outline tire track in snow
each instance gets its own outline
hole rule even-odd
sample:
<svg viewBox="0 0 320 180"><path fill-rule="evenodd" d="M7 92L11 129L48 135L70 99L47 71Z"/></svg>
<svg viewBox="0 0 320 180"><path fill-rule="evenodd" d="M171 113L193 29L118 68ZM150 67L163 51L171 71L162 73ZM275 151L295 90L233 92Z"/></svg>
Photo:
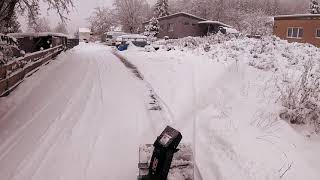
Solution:
<svg viewBox="0 0 320 180"><path fill-rule="evenodd" d="M96 62L98 73L99 78L98 82L99 86L100 93L99 91L102 107L105 107L105 99L104 92L102 84L102 72L100 68L100 67L104 67L104 70L107 71L107 65L106 67L105 63L99 63L100 61L99 59L95 59L95 64ZM94 139L92 145L91 145L88 157L92 157L92 155L97 144L99 137L100 139L101 133L101 127L102 129L101 125L98 129L99 129L94 137ZM86 179L89 179L88 171L90 167L92 160L92 158L88 158L86 165L85 170L84 169Z"/></svg>
<svg viewBox="0 0 320 180"><path fill-rule="evenodd" d="M34 159L34 156L41 156L40 160L41 161L37 163L37 166L33 172L33 174L28 178L32 179L32 177L34 177L41 167L46 160L47 157L51 150L57 145L58 141L62 134L64 132L69 129L69 126L63 126L59 130L59 127L61 127L59 123L63 122L67 122L69 121L65 118L68 117L68 113L72 114L71 108L75 105L76 105L76 101L74 101L75 97L80 96L85 93L82 92L84 87L88 85L87 84L86 82L91 82L88 73L89 75L89 69L88 67L86 73L82 76L86 78L81 78L79 79L84 80L80 87L76 89L72 96L69 96L67 103L63 106L68 107L60 112L58 117L53 121L40 138L38 145L37 144L38 149L27 157L24 161L28 161L28 157L31 162L33 157ZM70 126L72 127L80 120L74 117L72 118L74 119L69 120ZM91 88L92 90L92 86L87 86ZM20 166L24 166L22 163Z"/></svg>
<svg viewBox="0 0 320 180"><path fill-rule="evenodd" d="M16 130L14 135L8 138L0 147L0 152L2 152L1 156L0 157L0 161L4 160L3 159L18 143L21 143L21 141L24 137L25 136L21 136L22 132L26 130L34 121L35 120L51 105L52 105L54 101L48 101L34 116L21 127L17 130ZM64 87L60 87L53 99L56 99L61 94L68 89L67 88L65 85ZM75 71L73 75L77 74L76 73Z"/></svg>

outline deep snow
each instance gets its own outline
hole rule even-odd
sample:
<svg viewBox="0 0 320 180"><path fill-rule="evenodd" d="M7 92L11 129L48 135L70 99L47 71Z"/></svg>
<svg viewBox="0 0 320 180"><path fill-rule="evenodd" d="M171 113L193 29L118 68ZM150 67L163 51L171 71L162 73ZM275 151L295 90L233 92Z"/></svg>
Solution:
<svg viewBox="0 0 320 180"><path fill-rule="evenodd" d="M166 51L166 47L155 52L147 52L143 49L132 47L127 51L120 53L139 68L144 77L151 85L173 113L172 125L181 130L185 136L184 140L194 144L196 154L196 162L202 175L203 179L218 180L247 180L251 179L268 180L283 179L294 180L309 179L316 180L320 178L319 158L320 142L317 136L308 137L303 133L298 132L287 123L279 118L280 104L277 100L279 93L274 86L276 80L275 76L280 75L288 69L298 72L299 68L294 66L290 67L290 61L302 60L310 54L318 53L318 49L308 45L292 44L270 38L261 40L251 39L233 39L225 41L219 41L215 44L211 44L211 49L208 53L203 50L203 46L207 40L196 38L187 38L183 40L178 40L170 44L177 50ZM266 52L260 53L252 52L253 50Z"/></svg>
<svg viewBox="0 0 320 180"><path fill-rule="evenodd" d="M196 44L197 40L191 39L187 46L178 42L171 44L178 50L166 51L162 49L156 52L146 52L142 48L130 47L128 51L119 53L136 66L144 77L144 81L140 80L113 55L110 48L97 44L83 44L58 56L57 60L42 68L18 87L10 96L0 99L0 180L27 180L59 179L63 180L84 179L104 180L135 179L137 174L138 150L139 144L151 143L166 125L171 125L183 133L183 142L192 144L195 152L197 166L204 180L274 180L278 179L297 180L305 179L318 180L320 176L319 161L320 144L317 136L307 137L279 118L280 104L276 101L278 93L274 86L275 76L280 75L289 67L291 71L298 71L300 66L292 66L292 61L308 57L308 52L318 53L317 49L310 46L280 42L267 41L250 39L238 39L212 44L209 52L203 51L202 44ZM163 111L149 111L151 93L156 96ZM262 53L250 50L267 50Z"/></svg>

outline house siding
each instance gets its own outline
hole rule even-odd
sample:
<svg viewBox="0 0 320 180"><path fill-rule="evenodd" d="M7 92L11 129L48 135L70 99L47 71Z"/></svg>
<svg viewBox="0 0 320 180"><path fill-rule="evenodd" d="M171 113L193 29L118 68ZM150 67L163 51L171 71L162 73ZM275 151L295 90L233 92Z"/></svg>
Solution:
<svg viewBox="0 0 320 180"><path fill-rule="evenodd" d="M158 38L162 38L166 36L170 36L168 37L173 39L186 37L189 36L204 36L206 31L203 29L204 28L197 23L201 21L202 20L191 17L181 14L183 15L175 16L168 18L160 19L159 21L160 29L159 33L157 36ZM173 24L173 31L169 31L169 24ZM144 23L143 26L145 26L149 23Z"/></svg>
<svg viewBox="0 0 320 180"><path fill-rule="evenodd" d="M309 43L317 47L320 47L320 38L316 38L316 33L317 29L320 29L320 19L281 19L279 20L275 20L274 27L274 35L275 35L281 38L281 39L288 40L288 42L292 42ZM288 29L289 27L293 27L302 28L304 32L302 38L289 38L288 35Z"/></svg>

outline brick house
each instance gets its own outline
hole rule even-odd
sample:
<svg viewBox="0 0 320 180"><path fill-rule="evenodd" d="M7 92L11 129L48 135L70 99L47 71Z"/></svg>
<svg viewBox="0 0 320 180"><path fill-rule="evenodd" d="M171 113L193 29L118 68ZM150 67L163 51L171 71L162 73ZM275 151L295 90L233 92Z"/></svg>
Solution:
<svg viewBox="0 0 320 180"><path fill-rule="evenodd" d="M290 42L292 42L309 43L316 46L316 47L320 47L320 14L300 14L296 15L286 15L278 16L274 17L274 34L282 39L287 40Z"/></svg>
<svg viewBox="0 0 320 180"><path fill-rule="evenodd" d="M212 21L202 18L195 16L194 15L182 12L177 13L173 14L159 18L158 18L160 29L159 33L157 36L158 38L162 38L165 36L169 36L169 38L180 38L190 36L204 36L208 34L209 33L215 33L219 31L219 27L229 27L231 26L225 24L218 21ZM149 22L149 21L143 23L143 27L147 26Z"/></svg>

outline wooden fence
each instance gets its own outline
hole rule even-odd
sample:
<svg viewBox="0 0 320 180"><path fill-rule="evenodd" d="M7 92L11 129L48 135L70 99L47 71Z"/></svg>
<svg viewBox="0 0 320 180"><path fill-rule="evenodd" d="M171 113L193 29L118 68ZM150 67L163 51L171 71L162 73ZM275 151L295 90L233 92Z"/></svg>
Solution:
<svg viewBox="0 0 320 180"><path fill-rule="evenodd" d="M24 79L24 78L28 76L34 72L42 65L46 63L50 60L57 56L60 52L64 50L64 47L61 45L56 47L26 55L24 57L18 58L12 61L5 65L0 65L0 97L6 96L21 83Z"/></svg>

